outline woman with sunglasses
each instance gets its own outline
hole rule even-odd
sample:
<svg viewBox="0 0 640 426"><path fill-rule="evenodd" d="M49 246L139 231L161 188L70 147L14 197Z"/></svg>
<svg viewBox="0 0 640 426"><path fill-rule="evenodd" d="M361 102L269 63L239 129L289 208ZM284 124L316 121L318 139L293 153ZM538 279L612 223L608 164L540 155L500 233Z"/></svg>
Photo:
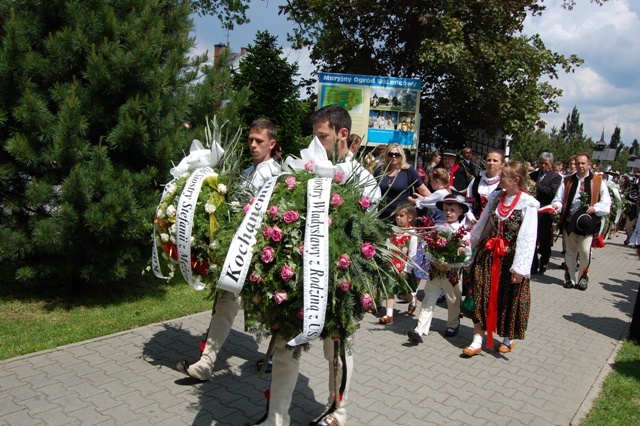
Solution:
<svg viewBox="0 0 640 426"><path fill-rule="evenodd" d="M412 194L416 193L423 197L430 195L430 192L415 169L407 163L404 150L399 144L389 144L385 150L384 159L384 164L375 170L374 175L378 180L380 189L383 195L381 202L381 212L380 216L382 219L393 223L395 218L395 212L400 205L408 201L413 202Z"/></svg>

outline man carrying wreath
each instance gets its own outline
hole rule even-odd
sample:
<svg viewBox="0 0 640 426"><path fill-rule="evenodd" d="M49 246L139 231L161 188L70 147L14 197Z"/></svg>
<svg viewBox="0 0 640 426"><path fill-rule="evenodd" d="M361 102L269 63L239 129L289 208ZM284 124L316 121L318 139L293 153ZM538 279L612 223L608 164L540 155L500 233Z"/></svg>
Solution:
<svg viewBox="0 0 640 426"><path fill-rule="evenodd" d="M329 158L346 159L342 165L351 168L351 179L355 179L356 184L362 189L362 193L370 197L373 205L380 199L380 192L371 174L348 155L348 146L347 142L351 128L351 118L347 110L337 105L324 107L314 112L311 117L314 135L326 150ZM289 410L299 371L299 360L293 356L293 351L288 349L286 339L278 335L274 341L272 376L268 412L259 425L287 426L290 422ZM329 380L329 400L326 410L319 418L311 423L317 425L345 425L347 420L345 407L353 366L353 356L347 351L338 360L335 356L336 341L330 337L340 340L340 336L331 336L323 339L324 355L328 362ZM336 285L331 281L328 285Z"/></svg>
<svg viewBox="0 0 640 426"><path fill-rule="evenodd" d="M205 381L211 378L217 355L227 338L240 306L240 299L238 295L228 291L222 291L216 298L204 348L200 358L197 362L190 365L186 360L179 363L176 368L181 372L192 378ZM269 178L279 175L281 171L280 165L275 161L274 156L277 150L277 131L275 125L267 119L257 119L250 125L247 143L254 163L242 172L243 184L253 193L257 192Z"/></svg>

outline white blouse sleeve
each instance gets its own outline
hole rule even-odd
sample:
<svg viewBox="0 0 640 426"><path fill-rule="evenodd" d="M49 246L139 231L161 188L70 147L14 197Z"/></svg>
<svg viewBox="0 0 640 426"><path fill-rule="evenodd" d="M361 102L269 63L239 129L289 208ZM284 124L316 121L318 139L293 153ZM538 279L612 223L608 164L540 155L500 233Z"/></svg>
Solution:
<svg viewBox="0 0 640 426"><path fill-rule="evenodd" d="M418 236L416 235L412 235L410 239L409 248L408 258L414 261L416 257L418 244ZM405 264L405 270L403 270L407 273L411 273L413 269L412 262L408 260Z"/></svg>
<svg viewBox="0 0 640 426"><path fill-rule="evenodd" d="M536 247L539 202L531 197L528 197L523 208L523 221L518 234L515 247L515 254L513 263L510 272L515 272L525 277L530 277L531 266Z"/></svg>

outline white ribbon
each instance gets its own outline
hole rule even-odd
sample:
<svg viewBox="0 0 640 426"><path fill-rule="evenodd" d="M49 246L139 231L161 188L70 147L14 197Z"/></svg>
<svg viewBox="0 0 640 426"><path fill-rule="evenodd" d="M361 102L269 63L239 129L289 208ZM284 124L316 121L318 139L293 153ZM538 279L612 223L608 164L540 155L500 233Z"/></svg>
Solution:
<svg viewBox="0 0 640 426"><path fill-rule="evenodd" d="M203 181L209 176L214 175L215 171L209 167L200 167L190 176L180 196L177 208L176 219L176 242L180 267L183 276L186 282L192 286L197 290L201 290L205 288L205 284L201 281L196 280L194 281L191 268L191 233L193 225L193 219L197 204L198 197L200 192Z"/></svg>
<svg viewBox="0 0 640 426"><path fill-rule="evenodd" d="M278 176L274 176L265 183L247 212L240 226L236 232L230 244L229 248L220 276L217 287L224 290L237 294L241 291L249 269L253 252L253 247L256 242L256 235L260 229L263 217L267 210L269 202L277 181Z"/></svg>
<svg viewBox="0 0 640 426"><path fill-rule="evenodd" d="M176 214L177 218L176 225L178 232L176 239L178 243L178 252L181 270L186 281L199 291L206 286L201 282L194 282L191 271L190 256L190 240L196 203L202 186L202 181L207 177L216 173L212 170L218 163L224 154L224 150L217 141L213 141L210 149L204 148L200 140L194 139L190 148L190 153L180 161L179 165L172 168L170 172L174 179L165 186L160 200L164 199L168 189L173 183L177 179L185 173L197 171L198 177L194 179L195 172L190 177L180 197ZM162 273L160 264L156 239L156 233L154 225L152 253L152 268L155 276L164 279L170 279ZM189 195L183 200L188 211L182 211L183 196L189 187ZM179 239L184 239L181 252ZM182 223L178 225L180 216L184 218ZM181 228L184 233L180 234ZM188 268L184 265L188 263Z"/></svg>
<svg viewBox="0 0 640 426"><path fill-rule="evenodd" d="M288 343L289 346L295 346L306 343L319 337L324 327L328 295L329 273L329 242L328 215L331 193L331 178L322 178L318 177L308 181L307 188L307 207L303 259L304 289L304 308L303 331Z"/></svg>
<svg viewBox="0 0 640 426"><path fill-rule="evenodd" d="M200 140L194 139L190 148L190 153L181 160L179 164L171 169L170 172L174 178L178 178L183 174L187 172L193 171L201 167L215 167L223 156L224 152L223 148L219 145L217 141L213 141L211 148L204 148Z"/></svg>

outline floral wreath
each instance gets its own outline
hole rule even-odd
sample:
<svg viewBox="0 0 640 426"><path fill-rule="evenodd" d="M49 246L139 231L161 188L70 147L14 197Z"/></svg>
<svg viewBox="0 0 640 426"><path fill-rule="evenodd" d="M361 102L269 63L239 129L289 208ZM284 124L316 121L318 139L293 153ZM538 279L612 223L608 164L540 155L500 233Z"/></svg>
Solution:
<svg viewBox="0 0 640 426"><path fill-rule="evenodd" d="M276 334L288 340L299 334L303 328L304 302L304 277L302 272L307 204L307 184L319 170L334 170L330 188L328 220L328 284L324 325L319 337L339 338L346 342L355 331L358 323L379 298L386 295L385 281L392 279L409 289L405 279L393 265L396 254L388 239L394 234L391 226L379 219L371 198L365 194L356 179L345 175L329 161L305 161L304 165L278 177L252 247L249 273L240 292L245 316L245 328L260 338ZM224 167L232 162L238 164L239 149L231 149L213 167L218 169L203 179L192 222L190 267L194 278L191 284L199 290L206 286L215 297L221 290L216 287L235 234L255 199L247 195L238 179L239 170ZM155 238L154 249L162 253L161 258L171 271L171 278L180 263L179 230L176 225L176 218L181 216L179 201L193 176L200 171L203 165L196 161L197 166L179 173L166 187L157 210L154 226ZM296 355L308 347L306 343L296 347ZM210 150L216 150L213 142Z"/></svg>

